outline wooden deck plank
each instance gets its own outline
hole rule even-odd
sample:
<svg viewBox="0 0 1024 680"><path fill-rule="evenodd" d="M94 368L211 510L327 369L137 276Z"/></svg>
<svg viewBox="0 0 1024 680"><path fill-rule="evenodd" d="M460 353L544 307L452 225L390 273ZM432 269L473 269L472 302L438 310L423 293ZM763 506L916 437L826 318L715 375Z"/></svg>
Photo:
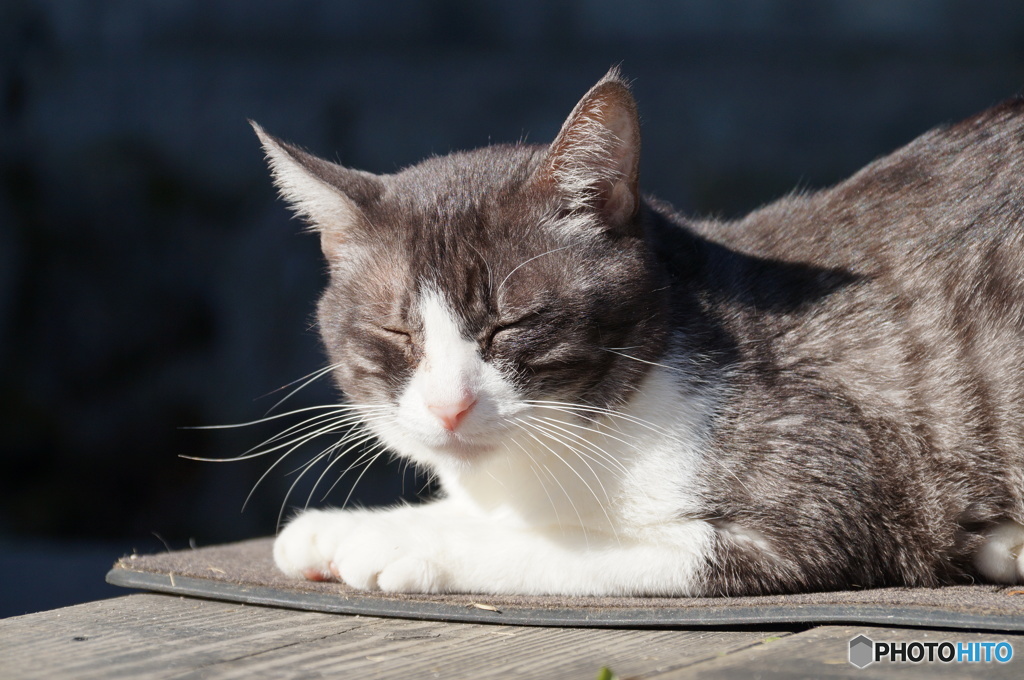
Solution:
<svg viewBox="0 0 1024 680"><path fill-rule="evenodd" d="M149 594L139 594L0 621L0 677L39 678L191 678L288 678L334 676L369 678L415 677L482 678L496 677L595 678L601 666L608 665L622 677L645 678L758 645L766 637L786 636L786 632L624 630L520 627L482 624L460 624L336 615L258 607Z"/></svg>
<svg viewBox="0 0 1024 680"><path fill-rule="evenodd" d="M436 623L381 619L375 626L361 628L343 636L328 638L266 653L258 660L252 658L218 665L213 676L220 679L298 677L306 673L333 676L349 674L362 678L430 677L451 678L594 678L602 666L610 666L622 677L643 678L757 644L771 633L738 631L664 631L514 627L482 624Z"/></svg>
<svg viewBox="0 0 1024 680"><path fill-rule="evenodd" d="M168 677L175 673L343 633L369 623L353 616L345 619L313 613L251 607L156 595L139 594L24 616L0 620L0 657L4 660L1 672L9 677L41 678L52 677L98 678L103 677Z"/></svg>
<svg viewBox="0 0 1024 680"><path fill-rule="evenodd" d="M694 678L728 680L756 677L762 680L804 678L833 679L904 678L959 678L970 677L1018 680L1024 676L1024 636L993 633L969 633L960 631L828 626L822 626L765 644L756 645L710 661L656 675L657 680L681 680ZM910 642L949 641L954 642L1009 641L1014 647L1014 659L1006 663L873 663L862 669L850 664L848 658L850 640L862 634L876 641Z"/></svg>

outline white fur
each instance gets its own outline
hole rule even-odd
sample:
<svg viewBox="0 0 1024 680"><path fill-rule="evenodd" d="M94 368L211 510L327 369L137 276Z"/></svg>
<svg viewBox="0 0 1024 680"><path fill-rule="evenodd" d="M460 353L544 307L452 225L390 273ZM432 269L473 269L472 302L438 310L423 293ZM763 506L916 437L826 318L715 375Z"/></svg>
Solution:
<svg viewBox="0 0 1024 680"><path fill-rule="evenodd" d="M1008 521L996 526L987 533L985 542L975 556L975 564L979 572L989 580L999 583L1011 584L1024 583L1024 526L1016 522Z"/></svg>
<svg viewBox="0 0 1024 680"><path fill-rule="evenodd" d="M429 290L420 302L425 331L424 358L399 401L389 425L373 425L378 435L396 451L430 467L440 480L445 497L429 504L378 510L305 511L285 528L275 544L275 562L288 574L300 577L334 576L357 588L396 591L603 595L622 594L694 595L702 592L701 574L715 529L705 522L686 518L699 509L698 495L689 485L699 464L713 399L708 394L682 391L675 367L654 366L631 401L615 415L588 420L551 405L525 402L496 369L482 361L474 342L464 337L441 295ZM469 389L479 400L455 432L446 431L425 406L433 399L456 398Z"/></svg>
<svg viewBox="0 0 1024 680"><path fill-rule="evenodd" d="M507 432L507 420L521 409L514 389L495 368L482 361L476 343L463 337L456 321L438 292L427 288L419 302L420 312L424 324L423 358L398 403L393 425L381 425L376 430L379 437L393 449L419 463L435 469L464 465L479 455L497 448ZM429 409L429 405L456 400L468 391L478 399L476 404L455 432L448 432Z"/></svg>

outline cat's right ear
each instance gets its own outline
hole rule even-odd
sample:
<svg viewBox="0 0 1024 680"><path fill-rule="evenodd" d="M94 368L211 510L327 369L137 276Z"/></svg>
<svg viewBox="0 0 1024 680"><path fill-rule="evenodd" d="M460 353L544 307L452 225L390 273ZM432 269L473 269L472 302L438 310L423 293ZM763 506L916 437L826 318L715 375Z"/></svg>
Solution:
<svg viewBox="0 0 1024 680"><path fill-rule="evenodd" d="M329 261L335 259L353 232L366 226L365 207L378 198L383 188L379 178L373 174L346 168L314 156L267 133L255 122L249 121L263 146L275 183L281 195L298 215L320 234L323 252Z"/></svg>

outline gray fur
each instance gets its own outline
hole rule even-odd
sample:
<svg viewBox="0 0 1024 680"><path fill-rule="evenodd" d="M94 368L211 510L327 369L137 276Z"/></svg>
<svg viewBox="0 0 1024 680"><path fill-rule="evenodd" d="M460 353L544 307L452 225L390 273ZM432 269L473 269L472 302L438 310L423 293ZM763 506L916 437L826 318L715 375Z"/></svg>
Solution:
<svg viewBox="0 0 1024 680"><path fill-rule="evenodd" d="M711 383L722 393L706 456L718 461L699 472L704 519L721 528L704 576L709 593L742 594L890 585L931 586L975 579L971 560L985 531L1004 521L1024 522L1024 160L1024 100L1015 99L954 126L933 131L829 190L787 197L735 222L692 220L637 192L638 135L609 135L604 119L637 131L635 105L624 81L613 71L586 96L552 146L495 146L430 160L392 175L374 177L322 161L263 134L270 155L285 153L358 208L339 223L319 223L333 277L319 304L320 329L341 390L354 401L395 399L417 364L420 326L412 302L426 284L442 291L483 354L531 398L555 398L611 408L628 400L653 362L684 363L693 369L678 379ZM729 526L741 526L767 539L769 551L734 538ZM628 347L633 360L607 349ZM688 356L665 356L671 345Z"/></svg>

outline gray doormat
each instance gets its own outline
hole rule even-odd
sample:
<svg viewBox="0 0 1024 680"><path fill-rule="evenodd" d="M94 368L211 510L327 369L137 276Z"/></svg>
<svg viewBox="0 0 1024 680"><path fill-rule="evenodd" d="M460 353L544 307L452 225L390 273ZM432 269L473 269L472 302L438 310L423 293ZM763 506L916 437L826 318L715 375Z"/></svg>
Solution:
<svg viewBox="0 0 1024 680"><path fill-rule="evenodd" d="M280 574L273 565L270 538L238 543L148 556L134 555L120 559L107 575L107 581L117 586L221 600L324 612L434 620L544 626L597 627L683 627L788 624L862 623L893 626L1024 631L1024 588L986 585L956 586L933 589L892 588L806 594L725 598L650 598L386 594L361 592L337 583L297 581Z"/></svg>

